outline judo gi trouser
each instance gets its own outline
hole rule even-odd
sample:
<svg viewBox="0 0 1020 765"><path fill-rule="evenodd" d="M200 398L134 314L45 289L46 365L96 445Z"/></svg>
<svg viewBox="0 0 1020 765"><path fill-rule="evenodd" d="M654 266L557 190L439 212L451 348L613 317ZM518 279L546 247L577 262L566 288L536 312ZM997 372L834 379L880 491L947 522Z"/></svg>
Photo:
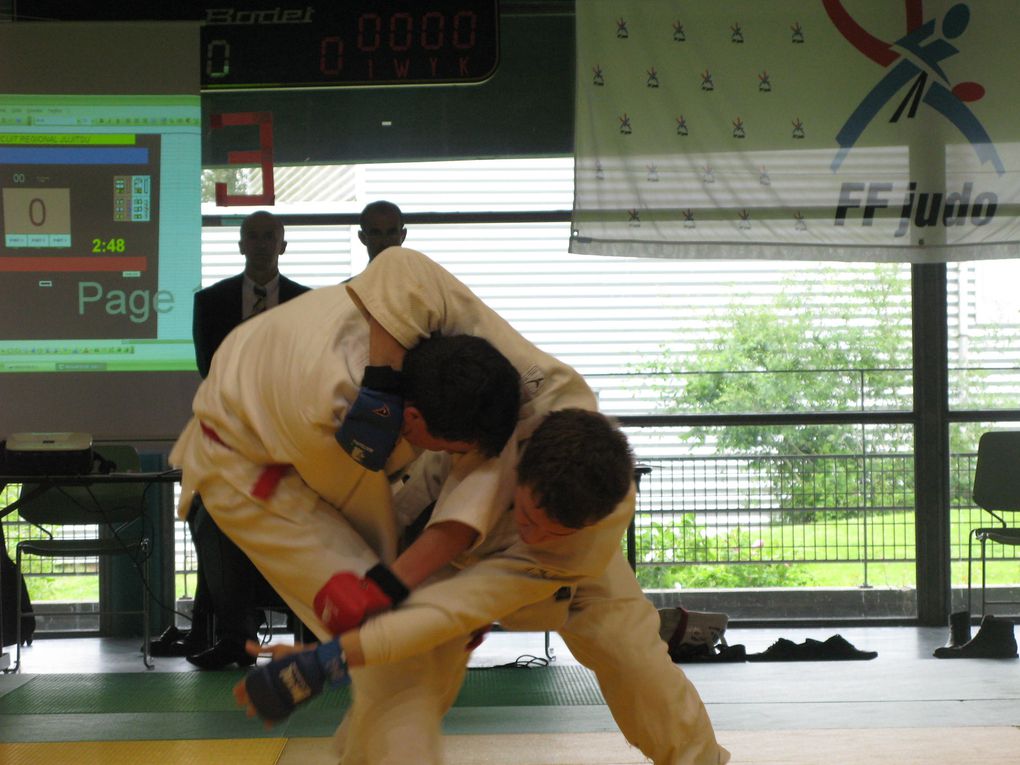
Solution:
<svg viewBox="0 0 1020 765"><path fill-rule="evenodd" d="M316 616L313 605L315 595L335 572L352 571L360 575L379 562L379 557L341 512L312 491L292 469L282 473L269 496L260 499L253 496L250 488L257 484L264 468L249 462L235 452L208 439L193 444L194 453L183 468L188 474L188 483L197 489L207 510L221 530L242 550L297 617L322 640L332 637ZM365 472L369 480L358 482L347 499L351 507L365 511L372 510L384 518L391 514L389 486L383 477Z"/></svg>
<svg viewBox="0 0 1020 765"><path fill-rule="evenodd" d="M603 577L583 582L575 592L567 621L558 631L574 657L595 672L600 688L614 718L628 742L639 749L657 765L722 765L730 760L729 752L717 744L711 722L698 692L682 670L669 659L667 648L659 636L659 613L645 596L623 555L618 552L611 560Z"/></svg>
<svg viewBox="0 0 1020 765"><path fill-rule="evenodd" d="M455 700L463 682L470 653L465 649L469 638L462 636L421 654L393 663L351 669L353 702L337 732L335 743L342 765L439 765L443 762L442 719Z"/></svg>
<svg viewBox="0 0 1020 765"><path fill-rule="evenodd" d="M647 600L622 554L614 554L603 576L578 583L563 623L545 625L558 631L577 660L594 671L609 708L626 739L658 765L721 765L729 761L729 753L716 742L714 731L701 698L682 670L669 659L666 646L658 636L659 618L655 607ZM342 765L438 765L442 764L441 719L455 700L469 659L465 647L471 637L463 635L422 654L390 664L368 666L353 671L353 704L336 737Z"/></svg>

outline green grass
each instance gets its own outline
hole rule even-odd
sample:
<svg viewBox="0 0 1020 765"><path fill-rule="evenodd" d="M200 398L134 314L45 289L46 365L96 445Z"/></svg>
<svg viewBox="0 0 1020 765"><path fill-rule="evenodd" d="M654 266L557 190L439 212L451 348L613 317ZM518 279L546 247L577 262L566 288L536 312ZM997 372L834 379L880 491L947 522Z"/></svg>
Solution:
<svg viewBox="0 0 1020 765"><path fill-rule="evenodd" d="M99 596L98 575L67 575L69 576L26 577L30 597L33 603L56 601L63 602L98 602Z"/></svg>
<svg viewBox="0 0 1020 765"><path fill-rule="evenodd" d="M650 528L639 528L637 536L639 565L663 562L664 566L639 566L639 578L646 587L682 585L700 587L861 587L916 587L914 512L890 511L870 514L867 518L818 519L808 523L779 523L750 531L731 530L723 536L687 520L682 528L657 530L654 541L660 552L648 554L652 538ZM967 537L969 528L988 523L990 516L976 508L953 511L952 582L959 587L967 584ZM1005 548L991 544L987 574L989 584L1020 585L1020 560L995 560ZM670 565L673 551L686 556L685 565ZM974 579L980 581L979 567L974 567Z"/></svg>

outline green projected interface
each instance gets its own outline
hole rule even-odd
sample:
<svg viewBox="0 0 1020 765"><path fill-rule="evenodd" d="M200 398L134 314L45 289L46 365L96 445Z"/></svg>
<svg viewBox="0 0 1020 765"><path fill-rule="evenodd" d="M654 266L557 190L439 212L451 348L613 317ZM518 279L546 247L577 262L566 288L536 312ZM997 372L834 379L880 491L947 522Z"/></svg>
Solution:
<svg viewBox="0 0 1020 765"><path fill-rule="evenodd" d="M200 100L198 96L34 96L0 95L0 372L193 370L195 359L191 342L191 306L194 287L200 283L201 221L199 199L200 155Z"/></svg>

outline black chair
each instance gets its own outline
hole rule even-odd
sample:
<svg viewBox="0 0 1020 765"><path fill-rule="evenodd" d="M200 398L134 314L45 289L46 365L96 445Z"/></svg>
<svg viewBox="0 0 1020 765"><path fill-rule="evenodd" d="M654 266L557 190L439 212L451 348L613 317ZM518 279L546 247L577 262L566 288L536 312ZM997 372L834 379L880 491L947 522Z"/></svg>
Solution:
<svg viewBox="0 0 1020 765"><path fill-rule="evenodd" d="M148 669L153 666L149 653L150 633L149 602L149 564L151 541L145 534L143 524L145 483L130 482L61 487L26 484L22 485L22 503L19 507L19 515L26 521L41 528L49 536L45 539L21 541L17 544L15 565L18 576L22 577L23 556L30 555L51 558L65 558L130 556L134 561L143 585L141 610L117 611L122 614L141 614L143 621L143 663ZM96 449L96 453L119 473L139 471L139 456L131 445L104 445ZM21 630L22 602L20 590L17 600L18 627L16 655L14 670L20 669L21 660ZM90 534L87 538L68 538L63 536L64 527L76 527L75 532L84 529ZM54 615L72 615L71 611L49 612ZM100 603L100 616L110 612L103 609Z"/></svg>
<svg viewBox="0 0 1020 765"><path fill-rule="evenodd" d="M974 503L995 519L996 525L971 529L968 546L968 609L972 612L972 565L974 560L973 545L976 540L980 545L981 583L981 615L985 614L988 605L1017 604L1011 600L990 601L987 596L986 577L987 543L991 542L1008 546L1020 546L1020 528L1006 520L1005 515L1020 512L1020 429L984 432L979 441L977 460L972 496Z"/></svg>

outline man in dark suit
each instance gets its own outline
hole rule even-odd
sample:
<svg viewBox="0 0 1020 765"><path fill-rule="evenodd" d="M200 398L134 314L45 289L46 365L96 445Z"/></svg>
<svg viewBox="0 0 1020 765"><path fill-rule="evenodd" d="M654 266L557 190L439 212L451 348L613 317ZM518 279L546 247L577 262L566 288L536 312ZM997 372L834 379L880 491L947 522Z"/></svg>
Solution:
<svg viewBox="0 0 1020 765"><path fill-rule="evenodd" d="M214 352L230 331L245 319L306 292L310 289L281 275L278 270L278 259L286 250L283 224L270 212L260 211L252 214L242 223L239 250L245 257L245 269L243 273L223 280L196 293L194 301L193 335L199 372L203 378L207 376Z"/></svg>
<svg viewBox="0 0 1020 765"><path fill-rule="evenodd" d="M244 640L256 638L261 615L255 606L275 603L280 600L244 553L223 534L197 497L187 518L198 560L196 589L191 630L185 633L171 626L152 646L153 656L186 656L189 662L203 669L221 669L232 664L247 666L254 662L244 651ZM288 279L279 273L278 261L287 246L282 223L271 212L259 211L246 217L241 226L239 249L245 260L245 272L221 281L197 292L194 299L193 334L198 369L204 379L208 374L215 352L227 335L239 324L255 315L308 291L308 287ZM210 645L212 615L216 617L215 642Z"/></svg>

